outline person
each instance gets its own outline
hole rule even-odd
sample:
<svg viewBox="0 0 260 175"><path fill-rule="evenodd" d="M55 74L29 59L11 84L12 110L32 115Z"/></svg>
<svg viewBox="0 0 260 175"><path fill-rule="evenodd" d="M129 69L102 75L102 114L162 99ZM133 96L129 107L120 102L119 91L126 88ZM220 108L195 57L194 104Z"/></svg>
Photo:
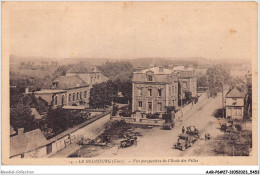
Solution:
<svg viewBox="0 0 260 175"><path fill-rule="evenodd" d="M194 125L193 127L194 131L196 131L196 127Z"/></svg>
<svg viewBox="0 0 260 175"><path fill-rule="evenodd" d="M182 130L183 135L185 132L185 127L183 125Z"/></svg>

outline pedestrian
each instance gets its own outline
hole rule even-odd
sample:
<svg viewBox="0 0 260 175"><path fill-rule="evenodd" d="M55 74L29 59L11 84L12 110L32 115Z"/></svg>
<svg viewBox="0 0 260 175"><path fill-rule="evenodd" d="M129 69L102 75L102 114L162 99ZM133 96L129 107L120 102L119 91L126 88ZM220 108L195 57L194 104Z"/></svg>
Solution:
<svg viewBox="0 0 260 175"><path fill-rule="evenodd" d="M186 133L185 132L185 127L183 125L182 130L182 134Z"/></svg>

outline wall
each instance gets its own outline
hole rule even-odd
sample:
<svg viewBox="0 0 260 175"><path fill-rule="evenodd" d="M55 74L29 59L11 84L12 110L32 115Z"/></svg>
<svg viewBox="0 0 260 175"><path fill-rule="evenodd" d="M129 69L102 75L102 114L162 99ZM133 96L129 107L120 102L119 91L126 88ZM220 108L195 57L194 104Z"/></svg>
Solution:
<svg viewBox="0 0 260 175"><path fill-rule="evenodd" d="M81 137L92 139L96 138L96 137L102 133L105 128L105 126L104 126L110 119L110 112L106 112L96 117L99 118L91 123L90 123L71 132L66 133L63 137L60 138L55 141L52 141L52 152L49 156L63 149L69 145L69 144L74 143L79 139L83 138ZM73 138L73 140L68 138L70 134L70 138ZM64 134L66 132L65 130ZM66 144L67 142L67 146Z"/></svg>
<svg viewBox="0 0 260 175"><path fill-rule="evenodd" d="M52 94L35 94L36 99L37 98L41 97L43 99L47 102L48 102L48 105L50 105L52 100Z"/></svg>
<svg viewBox="0 0 260 175"><path fill-rule="evenodd" d="M166 106L175 106L177 109L178 103L177 97L178 95L178 87L177 82L173 82L171 83L166 84L152 83L133 83L133 102L132 111L140 110L141 112L148 113L154 113L158 112L161 113L166 112ZM152 102L152 109L150 112L148 109L148 102ZM161 97L158 96L158 89L162 89L161 96ZM162 109L160 112L158 102L162 104ZM152 89L152 96L150 96L148 89ZM139 108L139 101L143 102L142 103L142 108ZM139 89L141 89L142 94L140 96L139 93ZM174 100L174 105L173 103Z"/></svg>
<svg viewBox="0 0 260 175"><path fill-rule="evenodd" d="M244 98L226 98L226 105L228 106L244 106ZM235 102L237 103L234 105L233 104Z"/></svg>
<svg viewBox="0 0 260 175"><path fill-rule="evenodd" d="M80 88L67 90L67 95L68 97L67 102L68 100L68 105L70 106L74 103L78 105L79 105L80 99L80 92L82 92L82 100L86 102L88 104L89 101L90 89L89 87L84 87ZM87 91L87 96L85 99L84 96L84 91ZM71 102L69 102L69 94L71 94ZM77 101L77 92L79 92L79 98ZM75 99L73 102L73 93L75 93Z"/></svg>
<svg viewBox="0 0 260 175"><path fill-rule="evenodd" d="M47 153L46 146L41 147L39 148L24 154L24 158L35 158L42 157L46 156Z"/></svg>

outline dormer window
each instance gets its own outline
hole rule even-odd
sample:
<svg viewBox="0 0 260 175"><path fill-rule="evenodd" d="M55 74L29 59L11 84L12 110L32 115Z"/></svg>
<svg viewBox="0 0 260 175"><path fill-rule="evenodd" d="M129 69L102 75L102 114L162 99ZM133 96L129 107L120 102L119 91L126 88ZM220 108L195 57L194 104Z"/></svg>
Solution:
<svg viewBox="0 0 260 175"><path fill-rule="evenodd" d="M148 81L153 81L153 79L151 75L148 75Z"/></svg>

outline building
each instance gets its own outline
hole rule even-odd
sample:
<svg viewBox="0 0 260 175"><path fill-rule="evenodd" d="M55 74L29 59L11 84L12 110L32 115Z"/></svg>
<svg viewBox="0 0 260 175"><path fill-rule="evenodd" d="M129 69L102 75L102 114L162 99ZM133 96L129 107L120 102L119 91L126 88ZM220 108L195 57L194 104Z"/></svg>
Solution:
<svg viewBox="0 0 260 175"><path fill-rule="evenodd" d="M71 68L66 72L66 76L72 76L77 75L82 79L88 84L91 85L100 83L104 82L108 80L108 77L104 76L101 72L96 66L92 66L83 62L81 63L76 65Z"/></svg>
<svg viewBox="0 0 260 175"><path fill-rule="evenodd" d="M226 118L232 117L230 118L234 119L243 119L244 115L244 106L245 94L239 89L235 87L235 88L229 90L226 95L225 98L225 102Z"/></svg>
<svg viewBox="0 0 260 175"><path fill-rule="evenodd" d="M196 70L197 69L186 66L175 66L177 67L173 67L173 71L178 75L178 79L180 83L182 91L182 98L185 98L184 94L186 93L184 92L190 91L192 95L192 97L196 97L197 95L197 79Z"/></svg>
<svg viewBox="0 0 260 175"><path fill-rule="evenodd" d="M24 133L23 129L18 129L18 135L17 135L10 137L10 158L32 158L43 157L45 156L51 152L51 144L45 137L42 133L40 129L33 130L28 132Z"/></svg>
<svg viewBox="0 0 260 175"><path fill-rule="evenodd" d="M151 67L151 68L143 70L138 71L133 73L132 86L133 90L132 101L132 112L139 111L142 113L159 113L161 114L166 112L166 106L174 106L176 109L178 106L178 81L177 76L171 69L167 69L163 67Z"/></svg>
<svg viewBox="0 0 260 175"><path fill-rule="evenodd" d="M89 100L90 87L85 81L81 79L79 75L73 75L69 76L61 76L52 81L46 83L43 87L41 91L38 91L34 92L34 93L37 98L40 97L44 99L50 105L55 107L60 106L84 105L87 105Z"/></svg>

